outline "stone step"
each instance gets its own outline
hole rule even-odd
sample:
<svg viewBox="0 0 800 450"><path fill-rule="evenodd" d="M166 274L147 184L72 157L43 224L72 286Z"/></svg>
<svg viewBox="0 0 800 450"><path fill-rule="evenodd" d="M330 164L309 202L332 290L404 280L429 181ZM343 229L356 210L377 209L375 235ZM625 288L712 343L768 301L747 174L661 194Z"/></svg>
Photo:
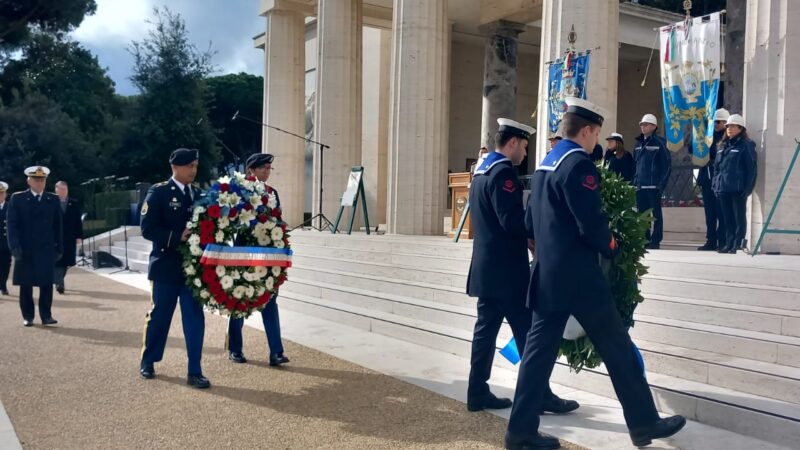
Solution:
<svg viewBox="0 0 800 450"><path fill-rule="evenodd" d="M684 414L688 418L722 428L742 433L783 445L790 445L800 439L800 407L797 405L748 394L729 389L650 372L648 376L657 403L662 411ZM291 284L287 284L281 293L281 304L288 309L426 346L465 357L469 357L471 332L450 326L434 324L428 321L408 318L391 313L372 310L293 292ZM578 388L602 395L614 397L613 390L604 370L584 370L579 374L571 373L560 360L551 378L552 382ZM495 361L497 365L508 367L509 363L499 356Z"/></svg>
<svg viewBox="0 0 800 450"><path fill-rule="evenodd" d="M723 255L712 252L698 252L693 253L683 252L653 252L646 255L645 263L653 275L710 280L715 281L754 284L783 287L800 288L800 267L791 267L800 265L796 257L778 256L763 256L751 257L747 255Z"/></svg>
<svg viewBox="0 0 800 450"><path fill-rule="evenodd" d="M688 298L762 307L800 311L800 289L758 284L726 282L680 277L674 277L649 274L642 278L641 288L643 295L656 294L684 298Z"/></svg>

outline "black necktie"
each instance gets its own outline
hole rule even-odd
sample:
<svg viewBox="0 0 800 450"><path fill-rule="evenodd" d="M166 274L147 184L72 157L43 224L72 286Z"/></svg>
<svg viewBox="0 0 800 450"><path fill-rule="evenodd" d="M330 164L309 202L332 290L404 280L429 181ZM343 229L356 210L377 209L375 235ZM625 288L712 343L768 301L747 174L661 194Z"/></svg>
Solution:
<svg viewBox="0 0 800 450"><path fill-rule="evenodd" d="M192 201L192 198L190 188L187 184L185 187L184 185L184 194L187 200Z"/></svg>
<svg viewBox="0 0 800 450"><path fill-rule="evenodd" d="M37 201L40 201L41 199L41 194L36 194L35 196Z"/></svg>

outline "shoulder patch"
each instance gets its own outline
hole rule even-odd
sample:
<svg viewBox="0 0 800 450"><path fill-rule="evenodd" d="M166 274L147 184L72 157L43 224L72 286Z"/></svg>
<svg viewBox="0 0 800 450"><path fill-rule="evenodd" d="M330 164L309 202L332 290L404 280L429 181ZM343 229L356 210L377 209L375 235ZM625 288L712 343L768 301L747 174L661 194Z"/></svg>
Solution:
<svg viewBox="0 0 800 450"><path fill-rule="evenodd" d="M593 191L597 189L598 185L598 181L596 176L594 175L586 175L583 180L581 184L584 187L588 189Z"/></svg>
<svg viewBox="0 0 800 450"><path fill-rule="evenodd" d="M503 189L503 190L509 193L512 193L516 191L516 185L512 179L508 179L504 182Z"/></svg>
<svg viewBox="0 0 800 450"><path fill-rule="evenodd" d="M145 201L142 206L140 213L140 215L144 216L145 215L147 214L149 207L147 202Z"/></svg>

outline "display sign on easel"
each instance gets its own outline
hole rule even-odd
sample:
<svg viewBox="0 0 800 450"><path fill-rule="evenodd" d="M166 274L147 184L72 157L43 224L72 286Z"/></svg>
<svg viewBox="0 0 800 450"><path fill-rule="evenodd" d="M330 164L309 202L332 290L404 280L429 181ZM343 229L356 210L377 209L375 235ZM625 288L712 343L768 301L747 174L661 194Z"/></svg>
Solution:
<svg viewBox="0 0 800 450"><path fill-rule="evenodd" d="M363 166L353 166L350 173L347 186L341 198L340 208L338 212L332 229L332 233L336 233L344 210L347 206L351 208L350 220L348 230L351 235L358 203L360 198L362 205L363 215L367 234L370 234L370 228L367 207L363 182Z"/></svg>

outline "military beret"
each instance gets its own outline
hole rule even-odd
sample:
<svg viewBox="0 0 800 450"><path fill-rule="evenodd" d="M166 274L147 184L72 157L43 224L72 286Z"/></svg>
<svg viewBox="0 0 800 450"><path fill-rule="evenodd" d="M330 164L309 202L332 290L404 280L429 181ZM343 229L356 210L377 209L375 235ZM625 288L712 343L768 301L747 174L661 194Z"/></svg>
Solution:
<svg viewBox="0 0 800 450"><path fill-rule="evenodd" d="M179 148L172 152L169 159L169 163L173 165L179 166L183 166L188 165L195 161L199 159L198 150L195 149Z"/></svg>
<svg viewBox="0 0 800 450"><path fill-rule="evenodd" d="M0 192L4 192L8 190L9 185L7 183L0 181Z"/></svg>
<svg viewBox="0 0 800 450"><path fill-rule="evenodd" d="M46 167L42 166L32 166L25 169L24 173L29 177L38 178L46 178L50 173L50 169Z"/></svg>
<svg viewBox="0 0 800 450"><path fill-rule="evenodd" d="M247 169L260 167L266 164L271 164L275 158L272 154L264 153L256 153L247 158L245 166Z"/></svg>

